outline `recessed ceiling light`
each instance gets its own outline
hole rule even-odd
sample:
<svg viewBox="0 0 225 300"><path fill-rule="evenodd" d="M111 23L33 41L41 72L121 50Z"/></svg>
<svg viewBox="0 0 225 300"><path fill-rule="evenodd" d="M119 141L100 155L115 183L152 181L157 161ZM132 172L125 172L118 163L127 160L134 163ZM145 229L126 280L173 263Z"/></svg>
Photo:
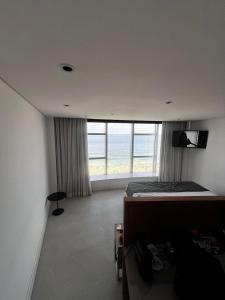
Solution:
<svg viewBox="0 0 225 300"><path fill-rule="evenodd" d="M66 72L70 72L74 71L75 67L73 65L65 63L61 63L63 64L60 64L60 68L64 71Z"/></svg>
<svg viewBox="0 0 225 300"><path fill-rule="evenodd" d="M164 102L168 105L168 104L172 104L174 102L172 101L168 101Z"/></svg>
<svg viewBox="0 0 225 300"><path fill-rule="evenodd" d="M67 104L64 104L65 107L69 107L71 105Z"/></svg>

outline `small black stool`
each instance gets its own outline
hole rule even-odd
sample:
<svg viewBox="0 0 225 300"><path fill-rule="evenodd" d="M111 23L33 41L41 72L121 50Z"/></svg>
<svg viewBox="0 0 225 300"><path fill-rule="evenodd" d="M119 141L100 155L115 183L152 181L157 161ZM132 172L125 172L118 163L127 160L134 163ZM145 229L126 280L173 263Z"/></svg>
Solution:
<svg viewBox="0 0 225 300"><path fill-rule="evenodd" d="M47 197L47 201L48 200L52 202L53 201L57 201L57 207L52 213L52 215L56 216L61 215L64 211L64 209L63 208L59 208L58 201L63 199L66 198L66 193L64 192L56 192L51 194Z"/></svg>

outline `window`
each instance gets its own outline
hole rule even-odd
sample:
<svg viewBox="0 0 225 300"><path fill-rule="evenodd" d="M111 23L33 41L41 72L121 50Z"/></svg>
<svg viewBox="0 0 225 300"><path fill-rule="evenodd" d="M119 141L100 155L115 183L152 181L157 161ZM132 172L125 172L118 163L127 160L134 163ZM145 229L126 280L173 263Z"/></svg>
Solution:
<svg viewBox="0 0 225 300"><path fill-rule="evenodd" d="M150 173L157 176L159 169L159 159L161 135L161 124L139 123L120 123L111 121L109 122L88 122L88 141L89 167L90 175L93 176L113 174L140 173Z"/></svg>

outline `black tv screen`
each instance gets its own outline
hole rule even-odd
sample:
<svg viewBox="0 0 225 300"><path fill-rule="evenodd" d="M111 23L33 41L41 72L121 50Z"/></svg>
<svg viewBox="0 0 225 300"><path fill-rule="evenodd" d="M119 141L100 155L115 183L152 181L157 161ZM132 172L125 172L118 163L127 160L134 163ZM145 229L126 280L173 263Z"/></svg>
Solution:
<svg viewBox="0 0 225 300"><path fill-rule="evenodd" d="M208 131L190 130L186 130L184 131L174 131L173 134L172 139L172 143L173 147L193 148L206 148L208 136Z"/></svg>

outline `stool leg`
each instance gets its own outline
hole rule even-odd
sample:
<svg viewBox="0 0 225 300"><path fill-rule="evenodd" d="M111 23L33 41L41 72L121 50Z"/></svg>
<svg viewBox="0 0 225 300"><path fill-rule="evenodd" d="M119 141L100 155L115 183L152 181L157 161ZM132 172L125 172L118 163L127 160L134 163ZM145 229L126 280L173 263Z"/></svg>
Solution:
<svg viewBox="0 0 225 300"><path fill-rule="evenodd" d="M56 204L57 208L52 212L52 215L56 216L61 215L64 211L64 209L63 208L59 208L59 204L57 199Z"/></svg>

